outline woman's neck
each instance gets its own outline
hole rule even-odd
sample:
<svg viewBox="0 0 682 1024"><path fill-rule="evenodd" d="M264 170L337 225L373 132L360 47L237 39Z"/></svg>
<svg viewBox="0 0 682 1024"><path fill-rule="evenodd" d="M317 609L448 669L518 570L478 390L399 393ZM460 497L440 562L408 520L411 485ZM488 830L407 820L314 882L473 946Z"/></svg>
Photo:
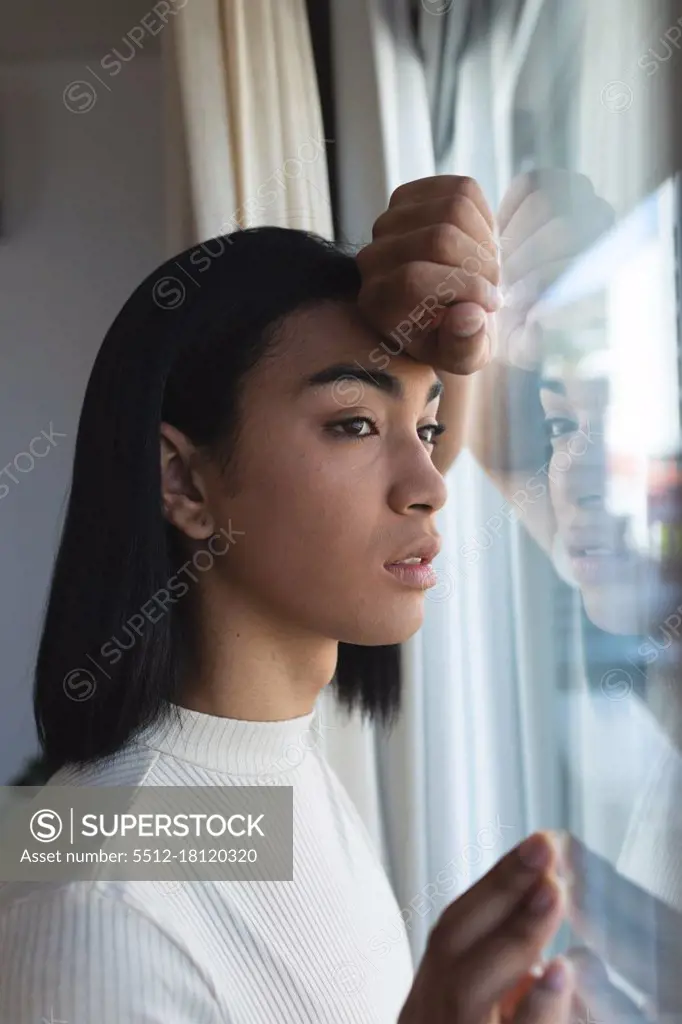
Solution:
<svg viewBox="0 0 682 1024"><path fill-rule="evenodd" d="M333 679L338 656L338 642L311 634L289 623L278 623L256 612L244 602L225 607L216 602L204 602L199 619L199 667L184 688L179 703L193 710L221 717L258 721L274 721L294 718L311 713L321 690Z"/></svg>

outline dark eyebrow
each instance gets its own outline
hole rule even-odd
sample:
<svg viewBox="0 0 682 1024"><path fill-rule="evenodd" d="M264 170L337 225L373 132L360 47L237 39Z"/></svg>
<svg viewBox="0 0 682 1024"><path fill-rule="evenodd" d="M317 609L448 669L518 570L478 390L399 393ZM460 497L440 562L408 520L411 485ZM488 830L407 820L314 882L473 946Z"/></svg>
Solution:
<svg viewBox="0 0 682 1024"><path fill-rule="evenodd" d="M331 384L343 379L352 378L374 387L393 398L404 399L404 387L399 378L382 370L374 369L370 370L358 363L354 364L348 364L343 363L329 366L306 378L301 387L305 388ZM442 394L444 387L442 380L438 376L429 389L425 404L428 405Z"/></svg>
<svg viewBox="0 0 682 1024"><path fill-rule="evenodd" d="M543 378L540 382L540 390L548 390L560 395L566 395L566 388L564 384L561 380L548 378Z"/></svg>

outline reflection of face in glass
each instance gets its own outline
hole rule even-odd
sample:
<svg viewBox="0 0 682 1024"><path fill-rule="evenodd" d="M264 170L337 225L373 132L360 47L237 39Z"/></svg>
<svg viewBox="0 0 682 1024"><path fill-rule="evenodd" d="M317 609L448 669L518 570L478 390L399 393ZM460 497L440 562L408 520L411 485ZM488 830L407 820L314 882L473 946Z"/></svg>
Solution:
<svg viewBox="0 0 682 1024"><path fill-rule="evenodd" d="M580 589L587 614L597 627L613 633L646 632L651 614L650 603L646 596L652 582L653 564L633 547L629 539L627 518L611 513L607 506L608 465L604 439L604 428L608 397L608 383L605 377L586 379L574 373L565 372L543 381L540 395L552 451L548 474L550 495L556 522L555 564L563 578Z"/></svg>

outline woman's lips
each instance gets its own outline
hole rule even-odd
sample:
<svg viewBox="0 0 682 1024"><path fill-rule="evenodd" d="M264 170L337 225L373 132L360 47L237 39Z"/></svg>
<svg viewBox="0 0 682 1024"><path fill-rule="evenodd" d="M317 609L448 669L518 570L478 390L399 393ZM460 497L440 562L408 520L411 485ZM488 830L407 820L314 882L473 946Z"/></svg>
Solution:
<svg viewBox="0 0 682 1024"><path fill-rule="evenodd" d="M384 567L398 581L408 586L424 590L434 586L438 581L436 571L431 563L427 561L419 563L408 564L400 563L387 563Z"/></svg>
<svg viewBox="0 0 682 1024"><path fill-rule="evenodd" d="M580 585L592 585L623 582L631 576L633 565L633 556L628 552L596 548L583 549L572 547L569 551L571 568L576 581Z"/></svg>

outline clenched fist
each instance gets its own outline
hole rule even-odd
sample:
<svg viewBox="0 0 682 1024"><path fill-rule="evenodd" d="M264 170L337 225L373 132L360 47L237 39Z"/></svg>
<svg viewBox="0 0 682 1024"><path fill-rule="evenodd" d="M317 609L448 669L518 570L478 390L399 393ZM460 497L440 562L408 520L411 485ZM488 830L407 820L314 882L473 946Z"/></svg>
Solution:
<svg viewBox="0 0 682 1024"><path fill-rule="evenodd" d="M495 239L493 216L480 188L472 178L443 175L412 181L394 190L387 210L374 222L373 241L357 254L362 281L358 305L369 323L391 340L388 349L393 355L404 354L455 374L468 375L485 365L493 348L494 314L502 303L498 289L500 278L499 249Z"/></svg>

